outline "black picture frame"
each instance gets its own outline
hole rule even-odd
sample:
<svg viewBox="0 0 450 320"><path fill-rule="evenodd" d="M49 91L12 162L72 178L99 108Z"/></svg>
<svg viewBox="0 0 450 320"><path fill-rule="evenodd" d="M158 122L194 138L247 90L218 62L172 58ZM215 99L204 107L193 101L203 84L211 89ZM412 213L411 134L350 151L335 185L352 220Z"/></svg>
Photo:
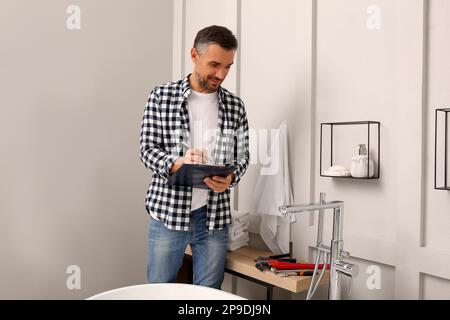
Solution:
<svg viewBox="0 0 450 320"><path fill-rule="evenodd" d="M450 110L450 108L439 108L435 110L435 139L434 170L434 188L437 190L445 190L450 191L449 181L448 176L448 140L448 121ZM444 176L443 180L443 184L438 183L438 163L443 161ZM439 155L438 139L440 135L443 135L444 145L443 159L440 159L438 153ZM439 119L439 115L442 111L443 115L443 126L444 130L438 130Z"/></svg>

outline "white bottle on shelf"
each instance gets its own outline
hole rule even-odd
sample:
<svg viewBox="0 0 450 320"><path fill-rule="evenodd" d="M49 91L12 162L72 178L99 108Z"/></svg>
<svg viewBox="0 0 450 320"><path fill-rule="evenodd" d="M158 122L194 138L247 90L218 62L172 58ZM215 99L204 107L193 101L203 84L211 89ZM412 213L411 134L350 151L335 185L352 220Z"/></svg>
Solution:
<svg viewBox="0 0 450 320"><path fill-rule="evenodd" d="M359 144L359 155L352 158L351 169L351 176L357 178L365 178L374 176L374 164L373 160L368 158L366 146L365 144ZM369 173L368 171L369 168Z"/></svg>

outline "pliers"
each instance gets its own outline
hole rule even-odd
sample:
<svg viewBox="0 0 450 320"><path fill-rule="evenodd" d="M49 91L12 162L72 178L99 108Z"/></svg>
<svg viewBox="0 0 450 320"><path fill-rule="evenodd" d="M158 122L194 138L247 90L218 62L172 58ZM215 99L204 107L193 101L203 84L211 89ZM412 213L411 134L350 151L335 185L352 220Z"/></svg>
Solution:
<svg viewBox="0 0 450 320"><path fill-rule="evenodd" d="M270 270L270 267L269 260L276 260L282 262L286 262L295 263L297 259L291 258L289 257L292 256L289 253L285 254L275 255L264 257L265 256L260 256L254 261L256 262L255 266L258 270L262 271L266 270Z"/></svg>

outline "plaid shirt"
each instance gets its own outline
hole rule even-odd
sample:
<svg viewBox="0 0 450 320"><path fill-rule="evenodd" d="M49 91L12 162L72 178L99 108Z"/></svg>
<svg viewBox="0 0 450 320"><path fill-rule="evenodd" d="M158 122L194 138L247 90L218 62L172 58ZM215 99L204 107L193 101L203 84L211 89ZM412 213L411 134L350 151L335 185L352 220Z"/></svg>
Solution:
<svg viewBox="0 0 450 320"><path fill-rule="evenodd" d="M192 187L170 186L166 184L172 165L178 157L184 156L186 148L182 143L183 141L189 144L190 138L187 100L190 93L189 75L182 80L158 86L152 91L146 105L141 128L140 141L140 157L144 165L154 173L146 197L146 210L154 218L163 222L167 228L174 230L189 231L189 227L192 191ZM214 153L214 163L219 164L232 164L236 166L234 173L234 179L229 187L236 185L244 174L249 164L249 149L248 124L245 109L242 100L221 86L218 90L219 109L218 114L218 125ZM231 223L230 200L230 188L223 192L218 192L208 189L207 212L206 228L210 230L219 230Z"/></svg>

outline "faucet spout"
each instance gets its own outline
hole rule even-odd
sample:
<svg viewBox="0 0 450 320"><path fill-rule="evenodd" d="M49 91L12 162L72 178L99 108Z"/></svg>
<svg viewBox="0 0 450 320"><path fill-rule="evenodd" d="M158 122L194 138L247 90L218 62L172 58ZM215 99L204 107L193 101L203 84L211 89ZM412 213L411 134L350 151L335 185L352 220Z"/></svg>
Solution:
<svg viewBox="0 0 450 320"><path fill-rule="evenodd" d="M315 203L304 205L284 205L279 207L279 212L283 214L296 213L298 213L308 211L314 211L328 209L333 209L339 207L343 207L344 203L341 201L330 201L332 202Z"/></svg>

